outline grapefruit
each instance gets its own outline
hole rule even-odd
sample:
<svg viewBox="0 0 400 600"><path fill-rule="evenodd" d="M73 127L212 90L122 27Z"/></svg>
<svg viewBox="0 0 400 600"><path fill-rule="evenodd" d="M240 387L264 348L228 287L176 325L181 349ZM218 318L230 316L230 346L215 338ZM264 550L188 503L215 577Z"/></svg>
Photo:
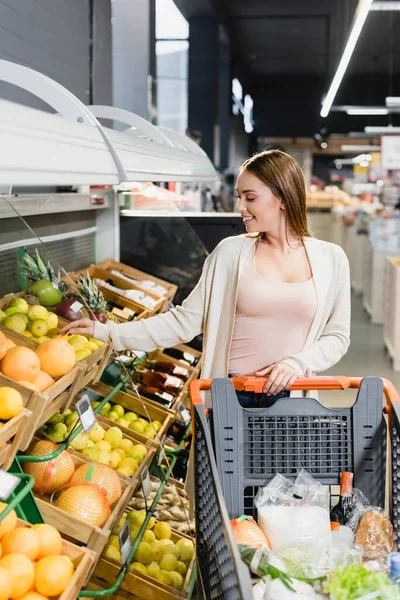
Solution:
<svg viewBox="0 0 400 600"><path fill-rule="evenodd" d="M111 513L110 505L105 494L97 486L86 483L86 484L73 485L62 492L55 502L57 507L91 525L95 526L102 527L109 517Z"/></svg>
<svg viewBox="0 0 400 600"><path fill-rule="evenodd" d="M6 376L16 381L21 380L27 381L33 383L40 369L40 360L34 351L22 346L16 346L9 349L1 362L1 372Z"/></svg>
<svg viewBox="0 0 400 600"><path fill-rule="evenodd" d="M16 416L20 413L23 408L23 402L22 397L19 391L7 386L2 386L4 387L0 387L0 420L8 420Z"/></svg>
<svg viewBox="0 0 400 600"><path fill-rule="evenodd" d="M67 341L63 339L51 339L40 344L36 352L36 354L40 362L40 369L55 379L69 373L76 364L76 357L73 349Z"/></svg>
<svg viewBox="0 0 400 600"><path fill-rule="evenodd" d="M4 357L8 349L7 346L7 339L3 333L1 331L0 333L0 360Z"/></svg>
<svg viewBox="0 0 400 600"><path fill-rule="evenodd" d="M105 491L107 496L108 502L112 505L122 496L122 487L120 479L114 470L108 466L100 463L95 463L92 471L92 464L83 464L74 473L70 481L72 485L84 483L87 481L88 471L90 468L90 473L89 482L96 485L101 489Z"/></svg>
<svg viewBox="0 0 400 600"><path fill-rule="evenodd" d="M75 470L75 465L72 457L67 451L63 451L59 456L52 460L38 463L24 463L24 472L33 476L35 480L35 484L33 489L41 494L54 491L66 485L72 476ZM36 442L29 454L32 456L45 456L57 449L58 445L48 440L41 440Z"/></svg>
<svg viewBox="0 0 400 600"><path fill-rule="evenodd" d="M7 570L1 567L0 568L0 600L8 600L11 594L12 590L12 580L11 576Z"/></svg>
<svg viewBox="0 0 400 600"><path fill-rule="evenodd" d="M0 521L0 541L4 536L5 534L16 527L17 521L17 516L14 510L11 510L7 516ZM0 514L7 507L7 503L0 502Z"/></svg>
<svg viewBox="0 0 400 600"><path fill-rule="evenodd" d="M39 537L40 545L39 553L37 559L39 560L47 556L56 556L61 554L62 550L62 538L60 534L57 529L50 525L46 524L38 524L33 526L33 529Z"/></svg>
<svg viewBox="0 0 400 600"><path fill-rule="evenodd" d="M52 385L55 383L53 378L42 370L40 370L37 376L34 381L34 385L37 386L40 392L44 392L46 390Z"/></svg>
<svg viewBox="0 0 400 600"><path fill-rule="evenodd" d="M25 555L20 553L8 554L0 559L0 567L4 568L10 574L12 582L10 598L13 599L19 598L32 589L35 579L35 571L33 563Z"/></svg>
<svg viewBox="0 0 400 600"><path fill-rule="evenodd" d="M74 567L72 562L67 556L47 556L38 561L35 566L35 587L38 593L47 596L58 596L66 589L74 574Z"/></svg>
<svg viewBox="0 0 400 600"><path fill-rule="evenodd" d="M3 537L1 542L3 553L3 555L14 554L22 554L28 557L32 561L36 560L39 554L40 548L40 540L38 535L33 528L25 527L17 527L10 531Z"/></svg>
<svg viewBox="0 0 400 600"><path fill-rule="evenodd" d="M16 347L16 345L13 341L8 338L6 338L6 352L11 348ZM0 357L1 357L1 353L0 352ZM1 358L0 359L1 361Z"/></svg>

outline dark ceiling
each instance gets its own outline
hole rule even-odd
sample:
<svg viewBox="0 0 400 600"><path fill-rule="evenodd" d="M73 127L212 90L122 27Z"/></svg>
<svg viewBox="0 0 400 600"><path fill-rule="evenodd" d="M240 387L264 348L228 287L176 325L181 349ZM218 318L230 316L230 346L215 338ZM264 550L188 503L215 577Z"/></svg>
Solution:
<svg viewBox="0 0 400 600"><path fill-rule="evenodd" d="M230 40L232 76L237 76L254 99L254 112L257 134L265 136L311 136L325 124L332 134L363 130L366 125L387 125L387 117L350 117L342 113L333 113L325 120L319 117L321 99L329 86L345 45L358 0L175 0L187 19L213 15L225 28ZM370 12L334 104L384 105L386 95L400 95L400 12ZM393 123L398 124L395 116Z"/></svg>

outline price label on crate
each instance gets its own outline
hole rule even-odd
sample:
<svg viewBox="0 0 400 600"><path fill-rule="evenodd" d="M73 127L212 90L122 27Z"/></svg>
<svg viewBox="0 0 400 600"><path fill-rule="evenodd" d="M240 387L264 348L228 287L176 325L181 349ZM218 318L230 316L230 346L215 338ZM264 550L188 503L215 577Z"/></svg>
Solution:
<svg viewBox="0 0 400 600"><path fill-rule="evenodd" d="M145 466L141 473L141 479L144 497L147 498L150 494L152 489L152 485L148 468L149 467Z"/></svg>
<svg viewBox="0 0 400 600"><path fill-rule="evenodd" d="M191 416L189 410L184 406L182 402L179 402L177 408L178 411L183 421L186 426L189 425L189 424L191 420Z"/></svg>
<svg viewBox="0 0 400 600"><path fill-rule="evenodd" d="M88 394L83 394L79 401L76 404L76 409L78 413L84 432L87 433L92 429L96 422L96 419Z"/></svg>
<svg viewBox="0 0 400 600"><path fill-rule="evenodd" d="M0 470L0 501L6 501L16 489L21 480L13 475L1 469Z"/></svg>
<svg viewBox="0 0 400 600"><path fill-rule="evenodd" d="M119 534L120 551L121 555L122 564L125 565L127 561L133 546L131 538L130 523L127 518Z"/></svg>
<svg viewBox="0 0 400 600"><path fill-rule="evenodd" d="M164 458L164 447L166 438L166 434L165 434L160 442L160 448L158 454L158 458L157 463L159 467L162 463Z"/></svg>

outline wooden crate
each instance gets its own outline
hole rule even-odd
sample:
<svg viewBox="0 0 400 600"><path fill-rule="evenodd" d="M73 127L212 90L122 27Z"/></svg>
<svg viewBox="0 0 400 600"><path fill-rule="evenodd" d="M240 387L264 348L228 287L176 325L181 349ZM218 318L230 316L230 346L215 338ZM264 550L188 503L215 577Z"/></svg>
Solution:
<svg viewBox="0 0 400 600"><path fill-rule="evenodd" d="M195 562L195 555L188 567L184 583L183 590L179 591L163 584L154 579L135 570L129 570L124 580L118 593L126 592L130 593L134 591L136 597L142 600L174 600L179 599L186 600L188 596L187 588ZM98 562L94 570L94 579L109 584L114 582L121 567L121 564L107 557L102 556ZM180 539L184 538L193 540L192 538L173 530L171 539L175 543ZM105 589L109 586L105 585Z"/></svg>
<svg viewBox="0 0 400 600"><path fill-rule="evenodd" d="M128 265L110 259L106 259L95 266L109 271L113 270L117 271L126 276L139 281L142 280L150 280L166 288L167 292L165 296L164 296L166 303L171 302L175 296L178 288L176 285L159 278L155 277ZM146 288L140 288L144 291L147 291Z"/></svg>
<svg viewBox="0 0 400 600"><path fill-rule="evenodd" d="M120 391L115 394L111 400L112 403L121 405L125 408L138 414L142 417L146 419L156 420L163 424L158 433L158 439L150 440L146 437L132 430L119 425L118 426L124 434L128 436L134 434L141 444L145 444L149 441L158 448L160 440L164 438L173 419L173 413L155 402L141 398L132 393L125 393ZM111 392L112 387L100 382L94 385L89 388L104 398ZM102 416L109 426L115 425L114 421Z"/></svg>
<svg viewBox="0 0 400 600"><path fill-rule="evenodd" d="M84 520L73 516L60 509L53 504L48 496L40 495L35 492L35 500L45 522L55 527L65 536L69 539L83 544L93 551L97 558L100 555L106 544L114 526L118 522L128 505L138 481L130 479L118 473L122 486L122 494L120 498L112 508L110 516L103 527L97 527L84 522ZM91 463L92 461L80 453L72 450L68 450L72 457L77 468L83 464Z"/></svg>
<svg viewBox="0 0 400 600"><path fill-rule="evenodd" d="M79 592L90 577L90 574L93 570L96 558L95 554L90 550L76 545L64 539L62 540L62 555L69 557L73 563L75 568L74 574L68 586L62 594L53 598L53 600L76 600ZM31 524L18 518L17 527L34 527Z"/></svg>
<svg viewBox="0 0 400 600"><path fill-rule="evenodd" d="M32 412L24 408L19 414L8 421L0 428L0 467L4 470L8 470L21 446L21 441L23 438L24 431L27 426L32 416Z"/></svg>

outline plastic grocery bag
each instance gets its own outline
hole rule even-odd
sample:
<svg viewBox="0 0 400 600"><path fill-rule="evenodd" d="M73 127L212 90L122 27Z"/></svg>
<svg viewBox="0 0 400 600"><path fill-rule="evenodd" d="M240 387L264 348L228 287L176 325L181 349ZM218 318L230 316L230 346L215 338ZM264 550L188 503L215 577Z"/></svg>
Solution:
<svg viewBox="0 0 400 600"><path fill-rule="evenodd" d="M258 523L268 538L272 550L279 551L289 548L301 548L308 545L321 546L332 546L332 538L329 512L330 502L329 489L318 482L305 470L301 470L294 482L278 473L271 482L257 493L255 504L258 510Z"/></svg>

